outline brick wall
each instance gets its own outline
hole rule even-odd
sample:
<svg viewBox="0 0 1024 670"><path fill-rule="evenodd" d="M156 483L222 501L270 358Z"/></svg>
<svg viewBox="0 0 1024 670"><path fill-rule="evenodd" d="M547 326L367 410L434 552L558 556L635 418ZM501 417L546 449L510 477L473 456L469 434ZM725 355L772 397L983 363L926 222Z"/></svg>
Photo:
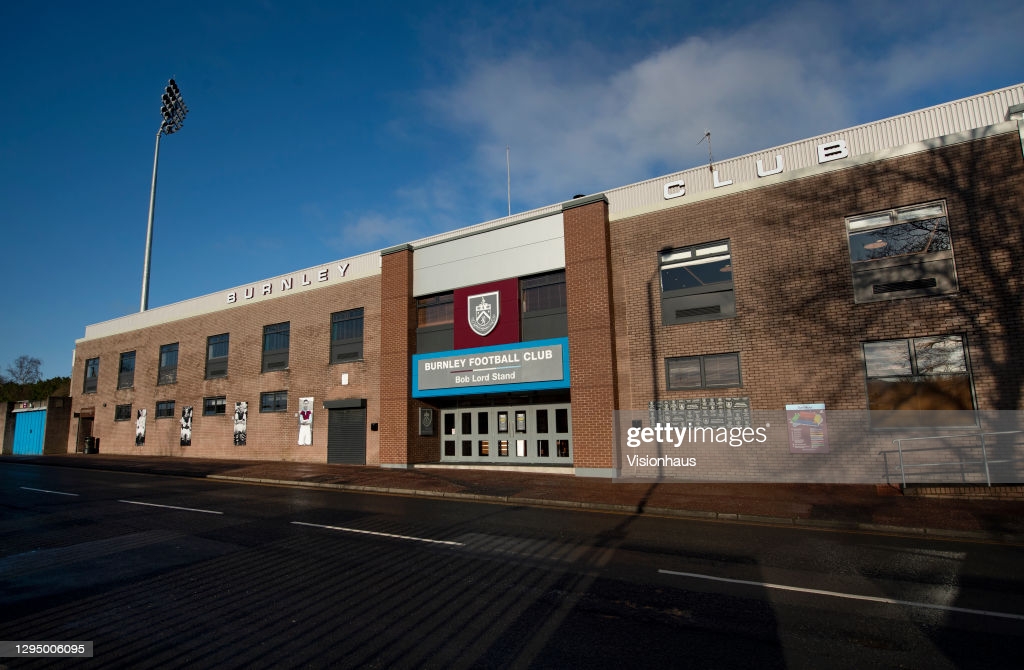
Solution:
<svg viewBox="0 0 1024 670"><path fill-rule="evenodd" d="M49 398L47 402L47 409L46 424L43 450L43 454L54 454L66 452L69 438L69 432L71 424L72 408L71 398L54 396Z"/></svg>
<svg viewBox="0 0 1024 670"><path fill-rule="evenodd" d="M411 248L404 248L382 256L382 359L381 372L382 406L380 431L381 437L381 464L404 465L440 460L439 437L418 437L418 409L430 405L412 399L411 370L411 357L415 352L417 313L412 287L413 269Z"/></svg>
<svg viewBox="0 0 1024 670"><path fill-rule="evenodd" d="M73 412L95 408L94 435L100 439L101 452L325 462L329 413L323 407L324 400L366 398L368 423L377 422L380 412L379 368L381 359L380 281L374 276L289 296L281 297L80 343L77 348L72 376ZM364 360L330 365L331 313L360 307L364 309ZM290 325L289 369L261 373L263 326L288 321ZM229 333L228 377L205 380L207 336ZM179 342L177 383L156 385L160 346ZM297 446L299 397L315 397L312 446ZM241 447L233 444L233 410L235 401L248 401L247 444ZM136 351L134 388L117 390L120 352ZM287 412L260 413L261 392L288 391ZM82 394L85 361L100 357L97 393ZM185 405L193 406L192 446L180 447L180 414ZM135 447L135 413L144 406L148 411L145 446ZM217 396L226 397L226 414L203 417L203 398ZM367 431L367 463L376 464L379 459L379 433ZM157 401L175 400L175 417L155 419ZM132 404L132 420L114 422L115 405ZM67 438L67 451L74 452L74 430ZM349 385L342 385L342 373L348 373Z"/></svg>
<svg viewBox="0 0 1024 670"><path fill-rule="evenodd" d="M573 461L576 468L612 468L612 446L614 442L614 410L618 405L616 394L616 366L609 258L608 202L602 196L577 205L570 204L563 214L566 264L566 292L569 341L573 436Z"/></svg>
<svg viewBox="0 0 1024 670"><path fill-rule="evenodd" d="M0 403L0 407L3 411L0 414L0 453L5 454L13 454L14 419L13 421L13 402L7 401Z"/></svg>
<svg viewBox="0 0 1024 670"><path fill-rule="evenodd" d="M983 409L1022 409L1024 358L1014 353L1024 338L1024 268L1020 251L1024 246L1024 163L1017 134L1004 135L705 200L613 222L610 227L620 404L623 409L645 409L649 400L725 396L749 396L755 409L782 409L786 403L825 402L829 409L867 409L862 341L944 334L966 334L978 406ZM909 298L855 305L845 217L941 199L946 201L960 291L956 295ZM670 326L661 325L658 250L724 239L731 241L737 317ZM664 358L739 351L743 388L667 391ZM574 377L574 414L577 394Z"/></svg>

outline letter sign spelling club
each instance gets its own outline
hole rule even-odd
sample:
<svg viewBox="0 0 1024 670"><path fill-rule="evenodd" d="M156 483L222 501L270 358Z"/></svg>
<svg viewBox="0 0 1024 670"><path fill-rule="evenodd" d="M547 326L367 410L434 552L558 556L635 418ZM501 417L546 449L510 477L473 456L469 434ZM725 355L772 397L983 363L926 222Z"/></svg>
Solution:
<svg viewBox="0 0 1024 670"><path fill-rule="evenodd" d="M500 311L499 291L494 291L480 294L472 295L467 298L467 318L470 328L478 335L482 337L486 336L493 331L498 322Z"/></svg>

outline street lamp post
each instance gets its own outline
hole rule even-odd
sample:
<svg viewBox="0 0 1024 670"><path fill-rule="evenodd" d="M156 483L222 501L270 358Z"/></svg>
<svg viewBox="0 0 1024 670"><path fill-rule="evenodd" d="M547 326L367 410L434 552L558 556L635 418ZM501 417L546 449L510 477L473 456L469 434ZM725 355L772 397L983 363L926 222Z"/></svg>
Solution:
<svg viewBox="0 0 1024 670"><path fill-rule="evenodd" d="M162 121L156 137L147 229L140 312L145 312L148 308L149 280L155 203L155 194L157 179L157 171L160 141L161 136L172 134L180 129L188 110L181 96L180 91L174 79L170 79L162 98L162 105L161 109Z"/></svg>

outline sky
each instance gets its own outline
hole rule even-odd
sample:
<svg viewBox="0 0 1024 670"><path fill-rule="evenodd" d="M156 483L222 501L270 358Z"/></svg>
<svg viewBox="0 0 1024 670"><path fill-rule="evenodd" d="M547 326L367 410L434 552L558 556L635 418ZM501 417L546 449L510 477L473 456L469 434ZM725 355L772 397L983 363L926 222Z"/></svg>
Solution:
<svg viewBox="0 0 1024 670"><path fill-rule="evenodd" d="M9 0L0 4L0 301L0 372L22 354L42 359L42 378L70 375L73 349L87 326L139 311L154 145L160 122L160 95L173 76L190 111L180 132L161 139L149 300L150 309L507 215L506 150L509 146L513 214L701 165L709 158L701 136L711 129L716 161L1024 82L1024 5L1016 1L707 2L631 1L383 3L331 1L38 2Z"/></svg>

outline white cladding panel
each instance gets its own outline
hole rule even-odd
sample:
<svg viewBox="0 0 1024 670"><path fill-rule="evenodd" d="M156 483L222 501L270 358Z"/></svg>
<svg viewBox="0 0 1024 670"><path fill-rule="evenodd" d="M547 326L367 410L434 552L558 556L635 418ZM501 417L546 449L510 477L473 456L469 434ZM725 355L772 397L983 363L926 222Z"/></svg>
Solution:
<svg viewBox="0 0 1024 670"><path fill-rule="evenodd" d="M417 248L413 255L414 273L413 290L417 297L507 278L522 276L565 268L563 216L559 213L553 215Z"/></svg>
<svg viewBox="0 0 1024 670"><path fill-rule="evenodd" d="M85 334L78 342L126 332L267 300L290 295L380 274L380 252L373 252L257 282L247 285L132 314L86 327Z"/></svg>
<svg viewBox="0 0 1024 670"><path fill-rule="evenodd" d="M736 186L758 182L757 161L761 159L763 170L770 171L776 167L776 156L781 156L785 173L819 166L818 145L840 141L845 142L849 156L855 157L913 145L932 139L963 135L964 141L971 136L962 134L977 129L999 125L1005 121L1008 108L1024 102L1024 83L866 124L729 159L715 161L720 186L715 186L714 177L706 165L605 191L609 204L609 217L613 220L629 216L639 210L665 204L664 185L671 182L685 182L685 192L691 196L714 192L723 196L733 191L725 183L731 181ZM684 196L670 201L674 206L689 200ZM841 160L826 165L829 170L843 164ZM920 150L931 148L921 145Z"/></svg>

